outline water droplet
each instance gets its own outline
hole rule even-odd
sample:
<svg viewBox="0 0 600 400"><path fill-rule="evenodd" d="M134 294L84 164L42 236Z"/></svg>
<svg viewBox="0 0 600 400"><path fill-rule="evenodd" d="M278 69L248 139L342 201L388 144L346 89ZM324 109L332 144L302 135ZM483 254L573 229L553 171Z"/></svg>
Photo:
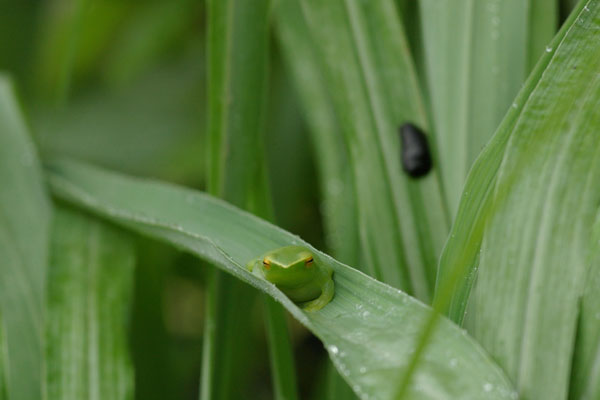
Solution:
<svg viewBox="0 0 600 400"><path fill-rule="evenodd" d="M516 103L512 103L512 107L516 109L517 107L518 109L518 104Z"/></svg>
<svg viewBox="0 0 600 400"><path fill-rule="evenodd" d="M589 5L585 5L583 9L584 11L589 12L590 10L588 6Z"/></svg>
<svg viewBox="0 0 600 400"><path fill-rule="evenodd" d="M483 387L484 391L487 392L491 392L493 388L493 385L490 383L485 383Z"/></svg>
<svg viewBox="0 0 600 400"><path fill-rule="evenodd" d="M553 48L549 46L546 46L545 51L549 53L552 52Z"/></svg>
<svg viewBox="0 0 600 400"><path fill-rule="evenodd" d="M359 368L359 372L362 374L366 373L367 370L366 367L363 366Z"/></svg>
<svg viewBox="0 0 600 400"><path fill-rule="evenodd" d="M459 361L455 358L452 358L450 361L450 368L451 366L453 368L457 366L458 362Z"/></svg>
<svg viewBox="0 0 600 400"><path fill-rule="evenodd" d="M367 318L370 314L370 312L366 310L364 311L363 311L361 315L362 315L363 318Z"/></svg>
<svg viewBox="0 0 600 400"><path fill-rule="evenodd" d="M339 352L339 350L337 346L333 345L331 345L330 347L329 345L329 350L332 354L337 355Z"/></svg>

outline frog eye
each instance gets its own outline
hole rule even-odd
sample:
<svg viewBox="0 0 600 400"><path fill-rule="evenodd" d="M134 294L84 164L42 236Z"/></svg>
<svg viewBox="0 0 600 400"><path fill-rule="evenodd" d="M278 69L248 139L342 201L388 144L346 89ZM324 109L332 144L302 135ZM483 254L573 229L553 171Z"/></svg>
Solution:
<svg viewBox="0 0 600 400"><path fill-rule="evenodd" d="M311 267L314 261L313 257L308 258L310 259L305 260L306 267L309 268Z"/></svg>
<svg viewBox="0 0 600 400"><path fill-rule="evenodd" d="M271 268L270 261L266 259L263 259L263 264L265 268L265 269L269 270Z"/></svg>

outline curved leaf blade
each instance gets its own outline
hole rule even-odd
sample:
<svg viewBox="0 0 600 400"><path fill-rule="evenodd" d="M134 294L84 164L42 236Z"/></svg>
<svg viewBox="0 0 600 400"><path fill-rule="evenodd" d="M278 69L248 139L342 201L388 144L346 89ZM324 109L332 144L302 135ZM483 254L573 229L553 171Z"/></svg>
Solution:
<svg viewBox="0 0 600 400"><path fill-rule="evenodd" d="M48 179L56 195L132 229L191 252L268 294L284 305L289 312L322 340L337 368L361 398L390 399L395 388L390 382L395 382L407 367L409 357L419 339L422 325L431 312L429 308L411 297L338 262L294 236L260 219L204 194L172 185L125 177L80 164L64 162L52 165L48 171ZM490 399L511 399L515 395L502 372L466 334L442 317L423 356L419 362L406 398L413 399L479 399L484 395ZM334 269L336 293L331 303L317 313L304 313L274 286L248 272L244 267L247 261L271 249L295 243L311 248L323 261Z"/></svg>
<svg viewBox="0 0 600 400"><path fill-rule="evenodd" d="M43 362L43 339L45 278L49 222L51 210L43 182L40 165L10 82L6 77L0 75L0 181L3 185L0 194L0 270L0 326L3 331L0 346L5 346L0 352L0 376L4 375L7 400L25 400L41 398L41 385Z"/></svg>

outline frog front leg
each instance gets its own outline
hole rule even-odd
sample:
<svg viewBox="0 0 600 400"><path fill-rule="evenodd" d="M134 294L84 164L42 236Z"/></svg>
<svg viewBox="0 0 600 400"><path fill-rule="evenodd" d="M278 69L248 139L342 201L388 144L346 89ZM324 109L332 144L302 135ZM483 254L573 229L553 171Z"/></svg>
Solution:
<svg viewBox="0 0 600 400"><path fill-rule="evenodd" d="M257 258L252 260L246 264L246 269L253 274L259 277L264 278L260 267L262 263L261 258Z"/></svg>
<svg viewBox="0 0 600 400"><path fill-rule="evenodd" d="M334 287L334 283L332 279L328 279L323 286L321 295L317 298L313 300L305 302L300 304L300 306L304 311L308 312L312 312L317 311L321 309L327 305L332 299L335 291Z"/></svg>

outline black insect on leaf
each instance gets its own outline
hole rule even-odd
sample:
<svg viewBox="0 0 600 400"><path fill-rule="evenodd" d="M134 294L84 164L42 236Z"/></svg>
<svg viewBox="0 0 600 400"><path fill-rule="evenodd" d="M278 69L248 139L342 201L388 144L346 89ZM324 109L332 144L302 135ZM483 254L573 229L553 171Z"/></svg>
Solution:
<svg viewBox="0 0 600 400"><path fill-rule="evenodd" d="M402 165L405 172L410 176L414 178L422 177L428 173L432 166L432 162L427 138L423 131L411 123L405 123L399 128L401 143L401 151Z"/></svg>

